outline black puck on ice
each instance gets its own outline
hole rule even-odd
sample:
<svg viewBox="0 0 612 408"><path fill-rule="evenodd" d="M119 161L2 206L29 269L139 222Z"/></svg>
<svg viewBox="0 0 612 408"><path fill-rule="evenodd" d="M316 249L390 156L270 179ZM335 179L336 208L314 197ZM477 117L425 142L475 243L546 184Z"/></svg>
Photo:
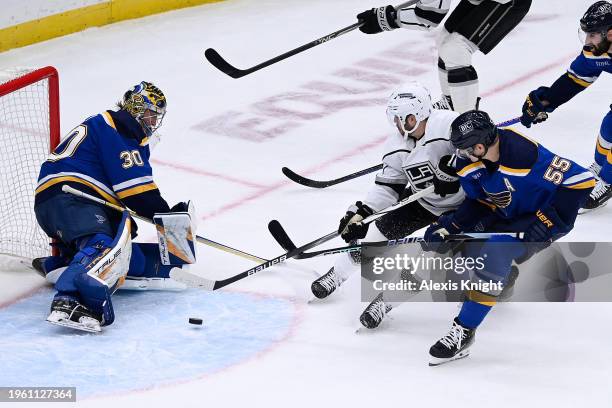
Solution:
<svg viewBox="0 0 612 408"><path fill-rule="evenodd" d="M195 318L191 317L193 318L189 318L189 320L188 320L190 324L198 325L202 325L203 324L203 320L200 318Z"/></svg>

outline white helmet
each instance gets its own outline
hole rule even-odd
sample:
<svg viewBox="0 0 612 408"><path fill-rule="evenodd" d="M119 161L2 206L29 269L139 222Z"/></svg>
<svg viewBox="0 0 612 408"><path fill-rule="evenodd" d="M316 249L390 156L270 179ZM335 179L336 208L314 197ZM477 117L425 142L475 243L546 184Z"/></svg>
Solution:
<svg viewBox="0 0 612 408"><path fill-rule="evenodd" d="M414 132L421 122L430 116L432 109L432 103L429 91L420 82L412 81L404 84L397 88L391 95L388 100L387 109L386 113L389 121L395 127L395 117L399 118L400 124L404 132L405 137ZM410 115L414 115L417 122L413 129L409 132L404 128L406 119Z"/></svg>

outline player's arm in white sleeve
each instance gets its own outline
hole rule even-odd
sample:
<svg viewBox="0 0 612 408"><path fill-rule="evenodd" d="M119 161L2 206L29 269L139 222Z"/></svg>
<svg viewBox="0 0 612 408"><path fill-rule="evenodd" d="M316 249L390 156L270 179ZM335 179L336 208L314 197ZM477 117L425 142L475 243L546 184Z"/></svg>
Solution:
<svg viewBox="0 0 612 408"><path fill-rule="evenodd" d="M399 9L397 13L397 23L400 27L413 29L426 30L437 27L442 21L448 12L451 4L451 0L421 0L416 6Z"/></svg>
<svg viewBox="0 0 612 408"><path fill-rule="evenodd" d="M383 167L380 172L376 175L375 184L369 191L364 201L364 203L377 212L391 205L397 203L401 194L407 186L408 180L401 166L403 159L408 153L406 150L398 150L400 151L391 152L383 157Z"/></svg>

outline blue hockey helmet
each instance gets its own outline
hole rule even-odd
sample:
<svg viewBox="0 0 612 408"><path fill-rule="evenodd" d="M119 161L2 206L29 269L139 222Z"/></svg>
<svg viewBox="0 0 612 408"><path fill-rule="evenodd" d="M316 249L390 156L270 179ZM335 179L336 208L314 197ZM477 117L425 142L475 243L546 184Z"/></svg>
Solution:
<svg viewBox="0 0 612 408"><path fill-rule="evenodd" d="M479 144L483 144L486 149L494 143L497 137L497 127L486 112L477 110L470 110L459 115L451 124L451 143L457 150L458 155L465 158L467 154L471 154L475 145Z"/></svg>
<svg viewBox="0 0 612 408"><path fill-rule="evenodd" d="M122 102L119 104L120 108L125 110L131 114L141 125L147 137L150 137L161 125L166 112L166 98L162 91L150 82L143 81L131 88L124 94Z"/></svg>

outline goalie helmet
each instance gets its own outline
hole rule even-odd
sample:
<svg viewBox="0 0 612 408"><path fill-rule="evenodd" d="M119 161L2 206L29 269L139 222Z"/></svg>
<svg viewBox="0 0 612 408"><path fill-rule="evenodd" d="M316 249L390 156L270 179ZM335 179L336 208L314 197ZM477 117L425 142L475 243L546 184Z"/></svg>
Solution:
<svg viewBox="0 0 612 408"><path fill-rule="evenodd" d="M580 20L581 30L587 33L599 32L606 33L612 26L612 3L605 1L597 1L588 8L584 15Z"/></svg>
<svg viewBox="0 0 612 408"><path fill-rule="evenodd" d="M415 81L411 81L402 85L393 92L389 98L386 111L388 120L392 125L396 126L396 118L398 118L405 137L414 132L421 122L430 116L432 109L432 103L429 91L421 84ZM406 118L410 115L414 115L417 122L415 126L409 131L405 129Z"/></svg>
<svg viewBox="0 0 612 408"><path fill-rule="evenodd" d="M150 137L161 125L166 112L166 99L162 91L150 82L143 81L130 89L124 94L122 102L119 105L120 108L125 110L131 114L141 125L147 137Z"/></svg>

